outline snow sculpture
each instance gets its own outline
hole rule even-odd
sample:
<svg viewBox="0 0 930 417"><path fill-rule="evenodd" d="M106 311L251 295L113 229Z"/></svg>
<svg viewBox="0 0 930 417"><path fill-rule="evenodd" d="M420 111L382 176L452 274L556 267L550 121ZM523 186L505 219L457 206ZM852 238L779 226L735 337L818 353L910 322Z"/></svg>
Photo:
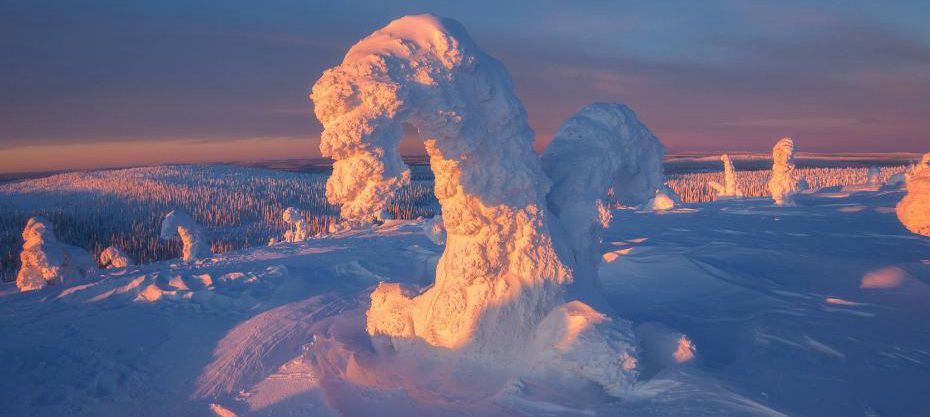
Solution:
<svg viewBox="0 0 930 417"><path fill-rule="evenodd" d="M435 216L424 221L422 227L424 234L428 237L430 241L437 245L444 245L446 238L446 232L443 223L442 216L437 214Z"/></svg>
<svg viewBox="0 0 930 417"><path fill-rule="evenodd" d="M300 211L293 207L288 207L283 213L283 220L290 226L284 235L284 241L289 242L300 242L306 240L311 236L306 221L301 214Z"/></svg>
<svg viewBox="0 0 930 417"><path fill-rule="evenodd" d="M879 168L875 166L871 166L868 168L866 184L869 185L881 185L881 172Z"/></svg>
<svg viewBox="0 0 930 417"><path fill-rule="evenodd" d="M717 198L720 199L742 197L742 194L737 185L734 166L731 160L727 154L723 154L721 157L724 169L724 185L711 181L709 184L717 194Z"/></svg>
<svg viewBox="0 0 930 417"><path fill-rule="evenodd" d="M771 195L777 205L793 205L795 195L799 190L799 179L795 170L794 157L794 145L792 139L786 137L781 139L773 148L773 165L770 178L768 184Z"/></svg>
<svg viewBox="0 0 930 417"><path fill-rule="evenodd" d="M911 232L930 237L930 153L926 153L917 165L910 169L905 178L907 194L896 206L896 214L903 225Z"/></svg>
<svg viewBox="0 0 930 417"><path fill-rule="evenodd" d="M183 212L177 210L173 210L166 215L162 223L160 237L165 240L171 239L178 235L183 245L182 259L186 262L192 262L198 259L209 257L212 253L208 242L201 228L190 216Z"/></svg>
<svg viewBox="0 0 930 417"><path fill-rule="evenodd" d="M134 265L136 264L127 254L117 247L111 245L102 251L99 256L99 264L108 268L121 268Z"/></svg>
<svg viewBox="0 0 930 417"><path fill-rule="evenodd" d="M22 235L24 241L23 250L20 255L21 265L16 281L17 286L20 291L28 291L41 289L48 285L52 285L77 280L83 278L96 267L93 258L87 251L58 241L51 225L47 220L41 217L34 217L29 219Z"/></svg>
<svg viewBox="0 0 930 417"><path fill-rule="evenodd" d="M424 344L498 367L539 362L526 358L525 348L542 336L535 334L548 315L560 315L564 286L573 278L552 244L544 198L550 185L532 148L533 136L520 101L512 94L512 82L502 64L479 49L458 22L429 15L401 17L352 46L341 64L324 72L311 91L316 115L325 128L321 140L321 154L335 159L334 171L327 183L327 199L341 206L341 214L351 225L362 226L380 217L396 190L409 181L409 170L399 156L398 146L405 121L414 126L425 141L435 179L435 194L440 203L447 244L437 266L435 284L418 295L397 284L382 282L372 294L367 317L367 333L388 338L398 352ZM632 351L631 346L617 342L603 347L612 350L611 362L590 365L611 367L621 352ZM597 331L598 326L583 326L581 333ZM590 338L577 337L584 351ZM563 353L576 348L570 344Z"/></svg>

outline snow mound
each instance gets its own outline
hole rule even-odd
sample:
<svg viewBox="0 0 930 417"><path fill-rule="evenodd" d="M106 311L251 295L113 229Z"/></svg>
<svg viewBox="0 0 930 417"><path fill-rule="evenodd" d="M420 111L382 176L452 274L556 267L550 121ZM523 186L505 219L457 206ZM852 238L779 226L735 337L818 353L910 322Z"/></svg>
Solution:
<svg viewBox="0 0 930 417"><path fill-rule="evenodd" d="M506 363L514 364L505 368L517 375L528 371L526 347L534 341L539 325L563 303L563 285L572 282L571 272L559 256L550 233L544 199L550 184L532 147L533 137L521 102L514 96L512 83L503 64L481 51L458 22L430 15L400 17L351 47L340 66L326 70L311 92L317 117L324 126L321 143L322 155L335 159L333 175L327 181L327 199L338 205L349 226L359 228L384 217L385 208L399 187L409 182L410 173L397 151L405 122L414 126L425 141L435 179L435 194L440 203L446 236L444 251L437 266L435 283L421 293L411 287L382 282L371 294L371 304L366 314L366 332L376 340L386 340L390 350L416 357L442 351L472 365L471 372L488 372ZM632 135L648 136L654 140L643 147L661 156L661 146L637 121ZM661 165L644 167L632 163L630 173L661 172ZM614 384L613 393L632 378L604 378L604 382ZM591 356L587 367L609 366L598 356ZM613 346L623 352L627 345ZM580 338L582 345L593 339Z"/></svg>
<svg viewBox="0 0 930 417"><path fill-rule="evenodd" d="M133 259L119 248L112 245L104 249L99 256L99 264L107 268L123 268L129 266L136 265Z"/></svg>
<svg viewBox="0 0 930 417"><path fill-rule="evenodd" d="M773 148L772 158L773 160L773 165L770 178L768 183L769 189L773 199L777 205L789 206L794 204L795 195L803 189L808 189L806 180L802 183L795 169L794 156L795 149L793 139L785 137L781 139Z"/></svg>
<svg viewBox="0 0 930 417"><path fill-rule="evenodd" d="M898 218L907 229L914 233L930 237L930 153L926 153L918 164L909 171L906 176L906 183L907 195L896 205L896 211Z"/></svg>
<svg viewBox="0 0 930 417"><path fill-rule="evenodd" d="M34 217L29 219L22 235L24 241L23 250L20 255L21 267L17 275L16 284L20 291L29 291L41 289L47 285L51 285L74 282L84 278L90 272L96 270L96 265L91 255L84 250L58 241L54 233L51 223L41 217Z"/></svg>
<svg viewBox="0 0 930 417"><path fill-rule="evenodd" d="M190 216L183 212L177 210L173 210L166 215L162 223L160 237L166 240L172 239L175 235L179 236L183 246L182 259L186 262L192 262L198 259L210 257L212 253L208 242L201 228Z"/></svg>
<svg viewBox="0 0 930 417"><path fill-rule="evenodd" d="M664 190L660 189L655 191L655 196L644 205L644 209L647 211L667 211L675 208L676 204L676 196L673 192L669 193L670 190Z"/></svg>

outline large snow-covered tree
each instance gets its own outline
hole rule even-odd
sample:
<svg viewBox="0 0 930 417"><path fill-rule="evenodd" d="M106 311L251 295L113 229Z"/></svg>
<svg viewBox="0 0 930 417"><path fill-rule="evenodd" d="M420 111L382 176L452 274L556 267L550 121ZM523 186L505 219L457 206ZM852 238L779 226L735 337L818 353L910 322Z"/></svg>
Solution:
<svg viewBox="0 0 930 417"><path fill-rule="evenodd" d="M37 290L49 285L71 282L83 278L90 272L96 269L93 257L85 250L58 241L50 222L42 217L34 217L29 219L22 235L24 241L23 250L20 255L21 267L17 275L16 284L20 291L26 291Z"/></svg>
<svg viewBox="0 0 930 417"><path fill-rule="evenodd" d="M770 178L768 184L771 195L777 205L794 205L795 194L800 190L800 181L796 171L794 157L795 147L792 139L787 137L779 140L773 148L772 159L773 157L773 164Z"/></svg>
<svg viewBox="0 0 930 417"><path fill-rule="evenodd" d="M910 169L905 177L907 194L896 206L896 214L903 225L913 233L930 236L930 152L923 156L920 162Z"/></svg>
<svg viewBox="0 0 930 417"><path fill-rule="evenodd" d="M178 210L173 210L166 215L162 223L160 237L166 240L172 239L177 235L183 244L182 255L182 259L186 262L192 262L198 259L209 257L212 254L209 242L205 236L201 226L194 221L188 214Z"/></svg>

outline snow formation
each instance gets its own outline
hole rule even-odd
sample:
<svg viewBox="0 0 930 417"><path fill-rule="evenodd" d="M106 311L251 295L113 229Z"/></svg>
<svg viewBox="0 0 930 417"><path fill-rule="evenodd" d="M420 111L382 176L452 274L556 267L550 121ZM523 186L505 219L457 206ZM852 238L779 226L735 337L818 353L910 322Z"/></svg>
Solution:
<svg viewBox="0 0 930 417"><path fill-rule="evenodd" d="M317 117L324 126L321 143L322 155L335 159L334 171L327 183L327 199L341 206L341 216L357 227L379 218L397 189L409 181L409 170L400 158L398 147L404 122L414 126L425 141L435 179L435 194L440 203L446 235L445 248L437 266L435 284L419 294L398 284L382 282L372 294L367 317L367 332L373 336L385 336L398 351L422 345L458 353L464 358L498 368L535 364L525 347L537 339L540 322L568 317L562 311L563 285L572 281L572 274L557 252L550 233L544 199L550 185L532 148L533 137L523 106L514 95L511 79L501 63L480 50L458 22L430 15L401 17L352 46L339 66L326 70L311 92ZM618 355L633 348L620 342L603 346ZM574 340L587 341L586 332L597 332L598 326L587 326ZM631 175L662 168L633 166ZM588 363L592 367L611 367L613 363ZM650 148L655 154L662 148L656 141ZM617 382L609 378L598 381L606 386Z"/></svg>
<svg viewBox="0 0 930 417"><path fill-rule="evenodd" d="M210 257L212 253L208 242L200 226L187 214L177 210L173 210L166 215L162 223L160 237L165 240L170 240L176 235L180 237L183 245L182 259L186 262L192 262L198 259Z"/></svg>
<svg viewBox="0 0 930 417"><path fill-rule="evenodd" d="M289 206L283 213L282 215L284 222L288 224L288 229L284 235L284 242L298 242L306 240L311 237L311 235L305 219L298 209Z"/></svg>
<svg viewBox="0 0 930 417"><path fill-rule="evenodd" d="M899 219L906 228L914 233L930 237L930 152L923 156L922 160L906 174L906 185L907 195L896 205L896 212Z"/></svg>
<svg viewBox="0 0 930 417"><path fill-rule="evenodd" d="M437 215L424 221L422 227L424 234L428 237L430 241L437 245L441 245L445 244L446 236L446 232L443 223L442 216L437 214Z"/></svg>
<svg viewBox="0 0 930 417"><path fill-rule="evenodd" d="M665 211L673 209L676 204L677 195L669 189L657 189L655 192L655 196L644 205L644 209L648 211Z"/></svg>
<svg viewBox="0 0 930 417"><path fill-rule="evenodd" d="M768 185L773 199L777 205L793 205L795 195L800 189L800 181L795 169L794 156L794 144L792 139L787 137L781 139L773 148L773 165Z"/></svg>
<svg viewBox="0 0 930 417"><path fill-rule="evenodd" d="M866 184L871 185L881 185L881 173L880 169L876 166L871 166L868 168Z"/></svg>
<svg viewBox="0 0 930 417"><path fill-rule="evenodd" d="M121 268L134 265L136 264L129 255L124 252L118 247L111 245L102 251L99 256L99 264L108 268Z"/></svg>
<svg viewBox="0 0 930 417"><path fill-rule="evenodd" d="M711 181L709 184L715 191L718 199L723 198L728 198L741 197L742 194L736 181L736 176L734 166L727 153L720 156L724 169L724 185Z"/></svg>
<svg viewBox="0 0 930 417"><path fill-rule="evenodd" d="M34 217L29 219L22 235L24 241L23 250L20 255L21 266L16 279L16 285L20 291L28 291L41 289L48 285L52 285L73 282L85 277L88 273L96 269L93 258L87 251L58 241L54 233L51 223L41 217Z"/></svg>

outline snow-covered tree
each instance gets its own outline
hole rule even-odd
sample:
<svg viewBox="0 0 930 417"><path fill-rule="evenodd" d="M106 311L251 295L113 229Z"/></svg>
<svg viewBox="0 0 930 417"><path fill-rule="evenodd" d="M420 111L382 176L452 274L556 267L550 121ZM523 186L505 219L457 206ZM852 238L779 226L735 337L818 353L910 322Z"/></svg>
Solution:
<svg viewBox="0 0 930 417"><path fill-rule="evenodd" d="M881 170L876 166L871 166L868 168L867 175L866 184L871 185L881 185Z"/></svg>
<svg viewBox="0 0 930 417"><path fill-rule="evenodd" d="M93 258L87 251L58 241L54 233L51 223L41 217L34 217L29 219L22 235L24 241L23 250L20 255L21 267L17 275L16 284L20 291L28 291L42 289L47 285L51 285L74 281L83 278L90 272L96 269Z"/></svg>
<svg viewBox="0 0 930 417"><path fill-rule="evenodd" d="M481 51L458 22L429 15L401 17L352 46L339 66L326 70L311 92L317 117L324 126L321 142L322 155L335 159L334 170L327 183L327 198L341 207L341 214L351 225L364 225L379 217L399 187L409 182L409 170L400 158L398 147L405 122L414 126L425 141L435 179L435 194L440 203L447 237L445 247L437 267L435 284L416 295L396 284L381 283L372 294L367 317L368 334L387 336L402 348L411 338L477 358L490 358L501 367L526 360L523 348L534 339L539 324L563 302L563 287L573 277L555 249L548 224L545 196L550 184L532 147L533 133L527 123L525 110L513 93L512 81L501 63ZM626 344L607 345L618 354L631 348ZM631 371L614 366L613 372L628 376ZM630 383L629 377L612 380Z"/></svg>
<svg viewBox="0 0 930 417"><path fill-rule="evenodd" d="M160 237L165 240L173 239L176 235L179 237L183 245L182 259L186 262L192 262L198 259L210 257L212 253L208 242L201 228L190 216L183 212L177 210L173 210L166 215L162 223Z"/></svg>
<svg viewBox="0 0 930 417"><path fill-rule="evenodd" d="M135 263L133 259L119 248L112 245L104 249L99 256L99 264L108 268L120 268L135 265Z"/></svg>
<svg viewBox="0 0 930 417"><path fill-rule="evenodd" d="M768 184L772 198L777 205L794 205L795 194L801 189L799 185L800 181L795 169L794 156L795 147L792 139L787 137L781 139L773 148L773 165L770 178Z"/></svg>
<svg viewBox="0 0 930 417"><path fill-rule="evenodd" d="M444 245L446 238L446 233L442 218L442 216L437 214L434 217L424 220L422 227L424 234L428 237L430 241L437 245Z"/></svg>
<svg viewBox="0 0 930 417"><path fill-rule="evenodd" d="M926 153L917 165L910 169L905 178L907 194L896 206L896 214L903 225L913 233L930 236L930 153Z"/></svg>
<svg viewBox="0 0 930 417"><path fill-rule="evenodd" d="M722 185L714 181L708 183L711 188L716 192L717 198L729 198L742 197L742 193L739 188L736 179L736 174L733 163L727 153L720 156L724 169L724 184Z"/></svg>
<svg viewBox="0 0 930 417"><path fill-rule="evenodd" d="M298 242L306 240L310 237L310 232L307 226L307 223L301 212L297 209L293 207L288 207L283 213L282 218L289 226L284 235L284 241L289 242Z"/></svg>

